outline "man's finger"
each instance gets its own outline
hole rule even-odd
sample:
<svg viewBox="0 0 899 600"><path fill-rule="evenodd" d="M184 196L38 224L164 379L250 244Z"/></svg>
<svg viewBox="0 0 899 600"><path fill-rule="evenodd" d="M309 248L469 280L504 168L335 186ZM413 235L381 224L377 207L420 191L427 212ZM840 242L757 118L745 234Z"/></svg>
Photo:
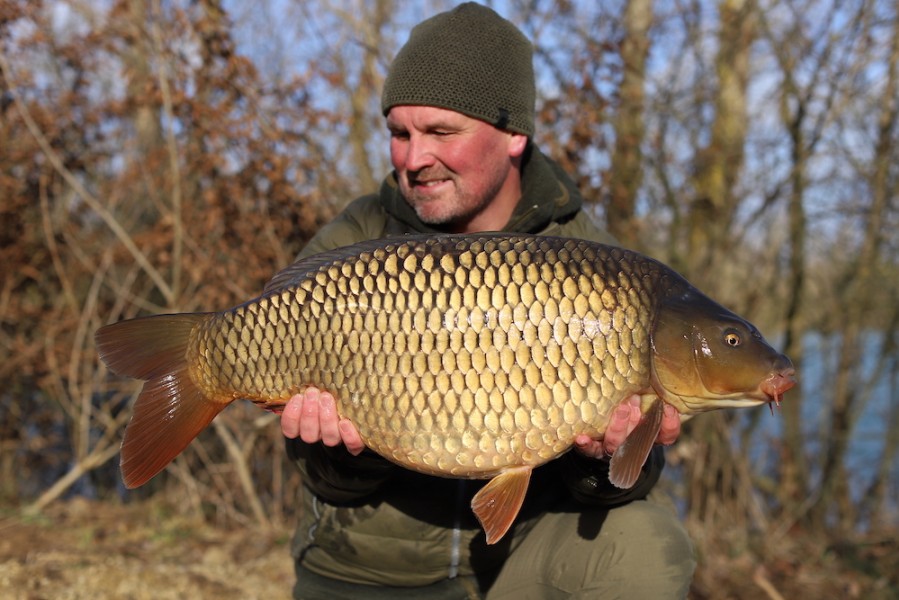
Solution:
<svg viewBox="0 0 899 600"><path fill-rule="evenodd" d="M628 400L627 404L630 408L627 425L626 436L630 434L639 424L642 418L642 415L640 402L640 397L636 395L632 395Z"/></svg>
<svg viewBox="0 0 899 600"><path fill-rule="evenodd" d="M300 431L300 438L307 443L314 443L321 440L321 434L319 418L320 406L320 399L318 390L314 388L310 388L306 390L300 417L299 429Z"/></svg>
<svg viewBox="0 0 899 600"><path fill-rule="evenodd" d="M341 419L338 423L338 429L342 440L348 452L353 455L358 455L364 450L365 446L357 429L348 419Z"/></svg>
<svg viewBox="0 0 899 600"><path fill-rule="evenodd" d="M319 408L319 416L320 436L323 443L328 446L337 446L341 441L341 435L338 429L338 419L335 400L331 394L323 391L319 396L320 407Z"/></svg>
<svg viewBox="0 0 899 600"><path fill-rule="evenodd" d="M602 442L595 440L584 434L581 434L575 437L575 450L585 456L596 459L605 458L605 450Z"/></svg>
<svg viewBox="0 0 899 600"><path fill-rule="evenodd" d="M615 407L603 437L602 446L605 454L612 455L625 440L629 432L629 427L631 427L631 417L632 409L630 405L625 402Z"/></svg>
<svg viewBox="0 0 899 600"><path fill-rule="evenodd" d="M301 411L302 411L304 396L300 394L292 396L285 406L281 414L280 418L282 433L287 438L293 439L299 436L300 432Z"/></svg>
<svg viewBox="0 0 899 600"><path fill-rule="evenodd" d="M680 434L681 424L680 418L678 412L673 406L666 404L664 407L664 414L661 426L657 440L659 444L670 445L674 443Z"/></svg>

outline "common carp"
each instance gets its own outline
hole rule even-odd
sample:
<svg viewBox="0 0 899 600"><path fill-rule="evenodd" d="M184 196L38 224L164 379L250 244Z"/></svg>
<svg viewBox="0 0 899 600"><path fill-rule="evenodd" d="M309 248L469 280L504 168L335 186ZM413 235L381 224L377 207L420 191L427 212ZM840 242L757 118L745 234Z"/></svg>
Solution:
<svg viewBox="0 0 899 600"><path fill-rule="evenodd" d="M498 541L510 527L523 501L532 469L565 453L580 433L600 439L617 404L638 393L644 418L611 459L610 480L619 487L632 487L657 436L666 402L685 415L716 409L780 402L784 392L795 384L791 361L768 345L754 326L713 301L664 264L632 251L577 239L499 234L402 237L368 241L300 260L277 274L259 297L224 312L158 315L106 325L95 333L99 355L114 373L145 380L120 450L124 484L139 487L163 469L233 400L246 399L277 413L291 396L312 385L334 393L340 414L354 423L367 447L403 467L441 477L492 479L471 501L490 543Z"/></svg>

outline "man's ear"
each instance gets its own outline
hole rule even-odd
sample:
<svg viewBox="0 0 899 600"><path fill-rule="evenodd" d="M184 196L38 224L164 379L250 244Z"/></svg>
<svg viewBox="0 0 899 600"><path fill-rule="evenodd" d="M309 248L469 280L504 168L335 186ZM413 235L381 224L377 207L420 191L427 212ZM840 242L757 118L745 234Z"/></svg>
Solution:
<svg viewBox="0 0 899 600"><path fill-rule="evenodd" d="M510 137L508 148L510 157L515 158L521 157L523 154L527 145L528 139L527 135L512 132L508 132Z"/></svg>

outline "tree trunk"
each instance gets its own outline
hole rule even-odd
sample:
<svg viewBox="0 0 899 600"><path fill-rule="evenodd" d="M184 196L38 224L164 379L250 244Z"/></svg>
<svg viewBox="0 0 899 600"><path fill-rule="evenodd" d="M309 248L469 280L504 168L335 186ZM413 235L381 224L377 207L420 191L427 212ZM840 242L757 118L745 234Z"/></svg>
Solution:
<svg viewBox="0 0 899 600"><path fill-rule="evenodd" d="M719 48L716 63L718 87L714 102L715 113L709 144L697 154L693 185L696 196L689 208L687 261L689 277L701 288L713 293L721 282L719 276L713 274L715 261L728 261L732 251L725 236L738 203L733 189L741 170L746 132L746 90L748 82L749 53L755 30L752 19L748 18L748 0L722 0L719 5L720 21L718 38ZM721 504L735 499L736 483L735 463L725 458L731 451L731 441L728 437L723 415L707 415L691 424L692 435L701 442L696 448L705 458L687 468L690 481L688 502L694 517L704 519L709 517L707 508L711 501L707 496L715 496L715 503ZM736 508L731 501L729 509Z"/></svg>
<svg viewBox="0 0 899 600"><path fill-rule="evenodd" d="M728 234L738 202L735 187L743 166L747 127L746 94L749 76L750 48L757 33L750 0L722 0L719 4L719 19L718 52L714 61L718 85L713 103L715 112L708 145L701 150L695 160L694 197L690 207L688 228L687 259L694 281L701 287L707 287L718 277L715 273L715 262L730 257L732 248L728 241Z"/></svg>
<svg viewBox="0 0 899 600"><path fill-rule="evenodd" d="M609 230L625 247L637 248L639 240L635 210L637 193L642 182L642 145L645 128L644 123L645 71L646 61L649 51L649 31L653 17L652 0L634 0L627 3L623 21L625 35L621 48L623 75L619 90L619 107L614 121L615 135L615 144L611 162L609 192L606 208L606 213Z"/></svg>

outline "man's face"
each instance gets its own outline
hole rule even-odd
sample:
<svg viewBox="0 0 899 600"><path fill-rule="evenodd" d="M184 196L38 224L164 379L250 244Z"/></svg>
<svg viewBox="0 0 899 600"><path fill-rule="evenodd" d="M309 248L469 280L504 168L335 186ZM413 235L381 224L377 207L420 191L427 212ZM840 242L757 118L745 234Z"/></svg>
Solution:
<svg viewBox="0 0 899 600"><path fill-rule="evenodd" d="M526 143L526 136L500 130L486 123L453 111L428 106L395 106L386 117L391 137L390 149L392 165L396 172L401 192L423 222L436 226L443 226L452 231L468 232L489 229L499 229L505 225L520 196L520 176L517 165Z"/></svg>

